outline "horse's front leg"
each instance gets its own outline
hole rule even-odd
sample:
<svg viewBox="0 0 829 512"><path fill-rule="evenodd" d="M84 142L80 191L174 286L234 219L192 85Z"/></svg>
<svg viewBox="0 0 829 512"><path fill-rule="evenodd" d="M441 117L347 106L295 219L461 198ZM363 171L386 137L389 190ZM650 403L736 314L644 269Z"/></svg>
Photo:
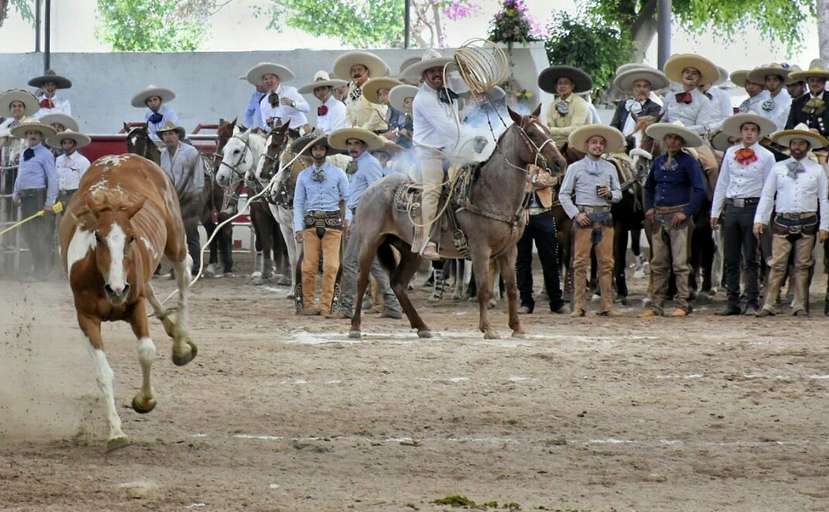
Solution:
<svg viewBox="0 0 829 512"><path fill-rule="evenodd" d="M195 358L197 353L197 347L192 341L189 336L188 327L189 322L188 299L192 262L189 258L185 258L183 261L175 262L174 265L177 282L178 292L178 302L173 341L173 353L172 358L174 363L178 366L182 366L187 364Z"/></svg>
<svg viewBox="0 0 829 512"><path fill-rule="evenodd" d="M156 356L156 347L150 336L147 320L145 304L141 299L134 307L130 324L135 335L139 343L137 349L138 357L142 372L142 386L140 392L136 394L132 401L132 405L134 410L139 413L147 413L153 410L157 404L154 395L151 383L151 370L152 364Z"/></svg>
<svg viewBox="0 0 829 512"><path fill-rule="evenodd" d="M479 305L479 330L484 333L484 339L498 339L497 333L492 328L489 322L488 315L488 306L491 298L490 277L490 269L489 265L491 254L491 249L487 246L479 246L477 247L471 247L471 257L474 270L477 292L477 297Z"/></svg>
<svg viewBox="0 0 829 512"><path fill-rule="evenodd" d="M513 331L512 337L522 337L526 334L521 325L520 318L518 314L518 292L517 288L515 264L517 255L517 246L513 245L510 249L498 257L498 261L504 281L508 298L509 326Z"/></svg>

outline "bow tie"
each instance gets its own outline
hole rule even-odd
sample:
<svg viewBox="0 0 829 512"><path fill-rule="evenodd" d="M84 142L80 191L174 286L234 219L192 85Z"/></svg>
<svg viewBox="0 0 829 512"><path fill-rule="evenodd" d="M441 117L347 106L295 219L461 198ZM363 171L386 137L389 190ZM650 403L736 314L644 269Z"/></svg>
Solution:
<svg viewBox="0 0 829 512"><path fill-rule="evenodd" d="M682 92L684 93L679 93L675 95L676 100L678 103L691 104L693 100L692 94L689 92Z"/></svg>
<svg viewBox="0 0 829 512"><path fill-rule="evenodd" d="M317 111L317 115L320 116L324 116L326 115L328 111L328 107L325 105L321 105L323 106L318 107Z"/></svg>
<svg viewBox="0 0 829 512"><path fill-rule="evenodd" d="M47 98L43 98L39 103L39 107L49 109L54 108L54 103L51 99Z"/></svg>
<svg viewBox="0 0 829 512"><path fill-rule="evenodd" d="M27 148L23 153L23 161L27 161L33 158L35 155L34 149L30 148Z"/></svg>
<svg viewBox="0 0 829 512"><path fill-rule="evenodd" d="M163 115L157 112L154 112L148 119L149 122L153 124L159 124L163 119Z"/></svg>
<svg viewBox="0 0 829 512"><path fill-rule="evenodd" d="M454 92L450 90L445 88L437 89L437 96L440 102L451 105L454 100L458 98L458 95Z"/></svg>
<svg viewBox="0 0 829 512"><path fill-rule="evenodd" d="M271 106L275 108L279 103L279 96L277 93L273 92L268 95L268 101Z"/></svg>
<svg viewBox="0 0 829 512"><path fill-rule="evenodd" d="M789 177L796 180L798 178L798 174L805 172L805 169L801 162L797 161L793 161L786 164L788 169L787 174Z"/></svg>
<svg viewBox="0 0 829 512"><path fill-rule="evenodd" d="M741 148L735 152L735 157L736 161L742 165L746 166L758 160L758 158L752 148Z"/></svg>

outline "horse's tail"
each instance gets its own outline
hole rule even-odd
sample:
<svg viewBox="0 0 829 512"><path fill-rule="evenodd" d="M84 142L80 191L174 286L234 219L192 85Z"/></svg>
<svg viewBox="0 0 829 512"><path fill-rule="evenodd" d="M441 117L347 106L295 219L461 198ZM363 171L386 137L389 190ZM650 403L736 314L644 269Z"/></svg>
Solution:
<svg viewBox="0 0 829 512"><path fill-rule="evenodd" d="M396 269L397 265L392 248L391 241L387 235L378 248L377 253L377 257L382 266L391 274Z"/></svg>

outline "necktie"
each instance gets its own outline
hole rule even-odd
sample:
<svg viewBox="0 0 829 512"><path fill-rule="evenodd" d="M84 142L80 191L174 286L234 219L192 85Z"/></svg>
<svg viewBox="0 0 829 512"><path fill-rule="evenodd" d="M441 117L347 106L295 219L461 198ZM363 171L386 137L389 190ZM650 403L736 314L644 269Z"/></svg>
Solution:
<svg viewBox="0 0 829 512"><path fill-rule="evenodd" d="M157 112L155 112L149 117L148 121L153 124L159 124L163 119L163 115Z"/></svg>
<svg viewBox="0 0 829 512"><path fill-rule="evenodd" d="M27 161L33 158L35 154L34 150L31 148L27 148L23 153L23 157L24 161Z"/></svg>
<svg viewBox="0 0 829 512"><path fill-rule="evenodd" d="M682 92L684 93L679 93L675 95L676 100L678 103L691 104L693 100L692 94L689 92Z"/></svg>

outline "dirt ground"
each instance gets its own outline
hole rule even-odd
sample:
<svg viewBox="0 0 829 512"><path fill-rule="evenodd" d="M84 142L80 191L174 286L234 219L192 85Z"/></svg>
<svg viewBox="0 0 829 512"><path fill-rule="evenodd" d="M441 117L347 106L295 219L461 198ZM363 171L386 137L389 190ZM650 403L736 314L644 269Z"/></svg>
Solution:
<svg viewBox="0 0 829 512"><path fill-rule="evenodd" d="M153 372L159 407L143 416L127 408L141 381L135 341L126 323L106 326L109 360L115 372L116 401L132 446L105 455L106 422L89 357L74 318L70 291L64 281L33 285L0 280L0 511L200 510L205 511L427 511L452 509L432 502L456 494L501 510L614 511L816 511L829 509L829 348L826 337L828 321L822 314L822 279L812 287L815 312L811 318L714 317L722 302L702 304L689 319L639 320L637 305L621 309L626 317L573 319L548 313L541 304L534 315L523 317L529 337L510 339L502 303L492 313L502 339L485 341L477 331L477 312L471 303L448 300L438 306L427 304L425 291L418 287L416 303L437 337L421 341L403 321L367 317L362 340L347 339L347 323L295 316L285 287L254 287L241 277L200 282L193 291L192 334L200 349L197 360L180 369L170 363L170 343L156 322L152 331L160 353ZM632 304L638 304L645 283L637 281ZM158 281L157 287L171 291L172 281Z"/></svg>

